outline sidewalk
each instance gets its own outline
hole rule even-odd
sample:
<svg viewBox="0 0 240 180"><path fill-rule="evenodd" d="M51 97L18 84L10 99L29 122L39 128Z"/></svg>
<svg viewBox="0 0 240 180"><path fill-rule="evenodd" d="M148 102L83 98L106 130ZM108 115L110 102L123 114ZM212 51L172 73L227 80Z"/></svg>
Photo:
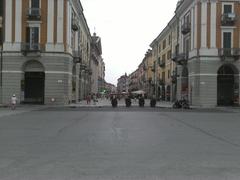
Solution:
<svg viewBox="0 0 240 180"><path fill-rule="evenodd" d="M46 108L46 106L40 105L17 105L17 106L15 110L12 110L11 107L2 105L0 103L0 118L6 116L14 115L23 113L28 112L29 112L40 109L45 108Z"/></svg>
<svg viewBox="0 0 240 180"><path fill-rule="evenodd" d="M98 102L94 103L92 100L90 104L89 104L84 100L77 103L73 103L67 106L74 107L110 107L112 106L111 103L110 99L98 99ZM156 107L165 108L172 108L172 102L158 101L157 102ZM119 100L118 101L118 107L125 107L125 100L123 99ZM138 107L138 100L132 100L132 105L130 106L137 107ZM150 101L149 99L145 99L145 107L150 107Z"/></svg>

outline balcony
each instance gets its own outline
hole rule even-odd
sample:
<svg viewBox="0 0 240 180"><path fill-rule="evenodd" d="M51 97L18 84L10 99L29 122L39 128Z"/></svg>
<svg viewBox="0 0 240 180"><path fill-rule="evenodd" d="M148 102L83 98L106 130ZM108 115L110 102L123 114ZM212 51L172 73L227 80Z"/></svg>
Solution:
<svg viewBox="0 0 240 180"><path fill-rule="evenodd" d="M159 66L162 68L165 68L165 60L164 62L163 60L159 62Z"/></svg>
<svg viewBox="0 0 240 180"><path fill-rule="evenodd" d="M74 63L81 63L81 52L79 51L73 51L72 54Z"/></svg>
<svg viewBox="0 0 240 180"><path fill-rule="evenodd" d="M225 13L227 14L223 14L221 18L221 25L224 26L234 26L235 25L236 17L235 13Z"/></svg>
<svg viewBox="0 0 240 180"><path fill-rule="evenodd" d="M78 31L79 29L78 22L76 18L73 18L72 21L72 30L74 31Z"/></svg>
<svg viewBox="0 0 240 180"><path fill-rule="evenodd" d="M81 62L80 66L80 70L86 70L87 69L87 65L85 63Z"/></svg>
<svg viewBox="0 0 240 180"><path fill-rule="evenodd" d="M159 86L160 85L164 85L165 83L165 79L158 79Z"/></svg>
<svg viewBox="0 0 240 180"><path fill-rule="evenodd" d="M2 28L3 20L2 16L0 16L0 28Z"/></svg>
<svg viewBox="0 0 240 180"><path fill-rule="evenodd" d="M41 9L39 8L29 8L27 14L28 20L33 21L39 21L41 18Z"/></svg>
<svg viewBox="0 0 240 180"><path fill-rule="evenodd" d="M41 44L35 43L22 43L21 48L22 51L31 52L38 52L42 51L42 49Z"/></svg>
<svg viewBox="0 0 240 180"><path fill-rule="evenodd" d="M189 23L184 23L181 28L181 31L183 35L185 35L189 33L191 29L191 24Z"/></svg>
<svg viewBox="0 0 240 180"><path fill-rule="evenodd" d="M186 54L187 53L179 53L181 54L177 53L173 53L175 54L172 54L172 59L175 63L179 65L183 65L187 63L188 57Z"/></svg>
<svg viewBox="0 0 240 180"><path fill-rule="evenodd" d="M152 66L151 69L152 72L155 72L156 71L155 66Z"/></svg>
<svg viewBox="0 0 240 180"><path fill-rule="evenodd" d="M224 60L227 58L233 58L235 60L239 59L240 55L240 49L238 48L223 48L219 49L219 55L223 61Z"/></svg>

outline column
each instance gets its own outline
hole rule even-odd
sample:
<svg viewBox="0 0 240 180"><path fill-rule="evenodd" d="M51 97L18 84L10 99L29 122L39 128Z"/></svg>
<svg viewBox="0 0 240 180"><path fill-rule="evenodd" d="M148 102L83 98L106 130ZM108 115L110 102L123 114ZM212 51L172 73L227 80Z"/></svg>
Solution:
<svg viewBox="0 0 240 180"><path fill-rule="evenodd" d="M5 16L5 39L4 46L3 46L5 51L8 51L12 49L11 45L12 41L12 0L6 0L5 3L6 7Z"/></svg>
<svg viewBox="0 0 240 180"><path fill-rule="evenodd" d="M201 10L201 48L207 48L207 1L205 0L202 1Z"/></svg>
<svg viewBox="0 0 240 180"><path fill-rule="evenodd" d="M64 12L64 0L58 0L57 15L57 29L58 33L57 34L57 43L58 43L62 44L63 42L63 26L64 16L63 18Z"/></svg>
<svg viewBox="0 0 240 180"><path fill-rule="evenodd" d="M211 28L210 33L211 33L210 46L212 48L216 48L216 14L217 16L216 11L216 0L212 0L211 3L211 26L210 30Z"/></svg>
<svg viewBox="0 0 240 180"><path fill-rule="evenodd" d="M16 11L15 16L15 46L16 50L19 50L20 51L22 39L22 0L16 0L16 4L15 8L16 6L15 13Z"/></svg>

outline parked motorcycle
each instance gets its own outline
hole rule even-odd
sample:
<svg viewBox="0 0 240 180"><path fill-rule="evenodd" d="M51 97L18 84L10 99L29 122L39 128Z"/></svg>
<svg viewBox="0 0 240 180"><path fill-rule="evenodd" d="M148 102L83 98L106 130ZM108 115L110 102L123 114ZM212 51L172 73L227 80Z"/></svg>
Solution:
<svg viewBox="0 0 240 180"><path fill-rule="evenodd" d="M189 103L186 99L182 99L180 100L176 100L174 104L173 103L173 108L178 108L189 109L190 107Z"/></svg>
<svg viewBox="0 0 240 180"><path fill-rule="evenodd" d="M128 96L125 100L126 107L130 107L131 105L131 98L129 97Z"/></svg>

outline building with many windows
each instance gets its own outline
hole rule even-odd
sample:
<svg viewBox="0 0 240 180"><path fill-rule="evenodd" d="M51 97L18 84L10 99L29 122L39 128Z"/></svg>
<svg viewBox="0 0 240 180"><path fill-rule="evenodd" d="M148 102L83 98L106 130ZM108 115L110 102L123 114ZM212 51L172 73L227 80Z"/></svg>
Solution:
<svg viewBox="0 0 240 180"><path fill-rule="evenodd" d="M239 99L240 93L239 89L240 53L240 22L238 17L240 17L240 2L236 0L229 1L225 0L180 0L177 4L174 16L168 24L155 40L151 44L152 49L154 78L153 78L155 94L163 100L172 100L184 98L189 100L190 104L204 107L227 106L239 105Z"/></svg>
<svg viewBox="0 0 240 180"><path fill-rule="evenodd" d="M226 1L228 0L213 0L209 1L203 0L185 0L179 2L178 6L175 13L179 24L179 52L172 58L178 64L178 76L177 83L180 88L178 90L178 98L183 97L187 98L191 104L201 106L209 107L218 106L239 105L239 92L240 50L240 22L238 17L240 16L240 4L238 0Z"/></svg>
<svg viewBox="0 0 240 180"><path fill-rule="evenodd" d="M105 64L103 58L101 58L99 59L98 74L98 93L101 93L105 91Z"/></svg>
<svg viewBox="0 0 240 180"><path fill-rule="evenodd" d="M98 82L99 74L99 64L103 61L102 56L102 51L101 38L95 35L97 34L95 32L92 37L91 48L91 67L92 71L91 82L91 93L97 94L99 92L98 90L98 86L99 80Z"/></svg>
<svg viewBox="0 0 240 180"><path fill-rule="evenodd" d="M153 65L154 79L153 77L154 87L155 91L153 92L158 100L159 99L166 101L174 100L176 95L176 88L175 83L173 80L173 75L176 70L175 64L171 59L172 55L172 51L176 49L177 47L177 33L178 27L177 22L175 17L172 18L172 19L164 29L158 36L158 37L154 39L150 46L152 47L153 51L153 61L154 67Z"/></svg>
<svg viewBox="0 0 240 180"><path fill-rule="evenodd" d="M68 103L72 101L76 101L83 99L90 90L91 82L90 55L91 35L85 18L83 13L83 9L80 0L8 0L0 2L4 3L0 10L3 17L1 28L3 36L3 49L1 61L1 103L8 103L12 94L16 94L21 103L58 104Z"/></svg>
<svg viewBox="0 0 240 180"><path fill-rule="evenodd" d="M128 77L126 73L125 74L121 76L118 80L117 85L117 92L119 93L128 92L129 89L128 84Z"/></svg>

